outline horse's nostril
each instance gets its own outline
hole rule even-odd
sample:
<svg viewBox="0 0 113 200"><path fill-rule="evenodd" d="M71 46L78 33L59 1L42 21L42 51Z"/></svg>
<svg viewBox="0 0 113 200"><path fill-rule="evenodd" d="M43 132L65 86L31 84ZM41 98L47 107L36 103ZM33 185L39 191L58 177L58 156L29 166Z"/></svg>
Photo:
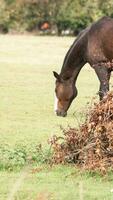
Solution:
<svg viewBox="0 0 113 200"><path fill-rule="evenodd" d="M60 111L56 111L56 115L59 116L61 115L61 112Z"/></svg>
<svg viewBox="0 0 113 200"><path fill-rule="evenodd" d="M63 111L56 111L56 115L58 116L65 117L67 114L67 112Z"/></svg>
<svg viewBox="0 0 113 200"><path fill-rule="evenodd" d="M60 116L65 117L67 116L67 112L65 112Z"/></svg>

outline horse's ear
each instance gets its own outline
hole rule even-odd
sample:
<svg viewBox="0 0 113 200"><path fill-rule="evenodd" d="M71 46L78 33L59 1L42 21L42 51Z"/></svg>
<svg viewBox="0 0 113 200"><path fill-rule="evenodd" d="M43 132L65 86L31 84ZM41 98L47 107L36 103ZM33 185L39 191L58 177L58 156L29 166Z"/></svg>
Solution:
<svg viewBox="0 0 113 200"><path fill-rule="evenodd" d="M56 79L60 81L60 76L57 72L53 71L53 74Z"/></svg>

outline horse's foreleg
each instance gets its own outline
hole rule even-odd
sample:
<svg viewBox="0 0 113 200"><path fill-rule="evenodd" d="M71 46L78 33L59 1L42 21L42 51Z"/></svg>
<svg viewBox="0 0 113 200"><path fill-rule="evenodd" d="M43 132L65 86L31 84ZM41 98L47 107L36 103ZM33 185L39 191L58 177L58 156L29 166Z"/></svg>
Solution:
<svg viewBox="0 0 113 200"><path fill-rule="evenodd" d="M103 66L97 66L95 67L94 68L96 73L98 77L100 82L100 86L99 91L100 100L102 100L105 95L106 95L109 90L109 81L111 73L111 71L107 68Z"/></svg>

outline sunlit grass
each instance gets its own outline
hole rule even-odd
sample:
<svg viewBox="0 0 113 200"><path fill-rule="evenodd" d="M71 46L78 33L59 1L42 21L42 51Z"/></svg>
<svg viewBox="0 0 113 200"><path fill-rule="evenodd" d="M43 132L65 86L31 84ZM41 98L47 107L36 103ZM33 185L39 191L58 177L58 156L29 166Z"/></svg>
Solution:
<svg viewBox="0 0 113 200"><path fill-rule="evenodd" d="M23 36L0 36L1 45L0 52L0 108L1 106L0 120L1 124L0 129L0 140L9 144L14 145L20 142L31 143L44 142L50 135L55 134L60 132L60 125L65 126L69 125L76 126L78 122L76 119L79 115L80 111L86 106L87 102L90 102L93 96L95 96L98 89L98 84L97 77L91 69L83 69L81 72L77 82L78 88L78 97L73 103L68 113L68 118L60 118L55 116L54 111L54 78L52 72L54 70L60 71L65 54L72 42L73 42L74 38L41 37ZM73 116L73 112L74 114L76 117Z"/></svg>
<svg viewBox="0 0 113 200"><path fill-rule="evenodd" d="M59 166L53 167L47 166L41 165L43 166L36 166L38 167L34 170L30 168L26 173L25 177L22 180L21 177L22 172L1 172L0 175L0 200L8 200L12 193L14 194L14 198L20 200L67 200L111 200L113 197L112 188L113 190L113 175L111 175L107 177L101 177L97 175L94 176L88 175L88 173L81 174L80 171L75 170L75 166Z"/></svg>
<svg viewBox="0 0 113 200"><path fill-rule="evenodd" d="M82 116L85 109L87 109L87 103L91 103L93 97L96 96L98 98L96 94L98 90L99 84L98 80L93 70L87 66L82 70L77 82L78 96L69 110L67 118L56 117L54 113L54 78L52 72L53 70L60 71L64 57L69 47L72 43L74 39L69 37L65 38L61 37L44 37L22 36L0 36L0 142L2 145L7 144L13 147L18 144L24 144L28 148L41 142L46 145L48 139L52 134L61 134L60 126L65 127L69 125L75 127L82 121ZM55 200L80 200L80 183L83 187L83 200L111 200L113 196L111 192L113 181L104 181L100 178L87 177L82 177L76 173L71 176L71 173L75 172L75 168L71 166L59 166L49 170L47 166L40 171L32 174L29 170L25 179L15 195L16 195L15 199L22 200L39 200L39 197L45 193L50 196L44 199ZM0 174L0 200L6 200L11 189L20 176L21 172L12 172L12 173L1 171Z"/></svg>

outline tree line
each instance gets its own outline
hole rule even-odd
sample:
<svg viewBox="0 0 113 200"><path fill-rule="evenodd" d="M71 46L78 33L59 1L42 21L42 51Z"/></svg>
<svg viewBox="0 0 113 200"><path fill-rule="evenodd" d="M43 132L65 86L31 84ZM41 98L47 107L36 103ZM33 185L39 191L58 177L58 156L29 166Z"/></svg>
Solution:
<svg viewBox="0 0 113 200"><path fill-rule="evenodd" d="M62 31L69 30L71 34L76 34L90 24L98 19L103 16L109 16L113 17L113 1L111 0L76 0L0 0L0 32L6 33L11 32L23 33L27 31L27 32L31 32L36 31L37 33L40 31L44 32L43 23L46 23L45 22L49 24L47 32L45 30L45 33L54 33L61 35Z"/></svg>

